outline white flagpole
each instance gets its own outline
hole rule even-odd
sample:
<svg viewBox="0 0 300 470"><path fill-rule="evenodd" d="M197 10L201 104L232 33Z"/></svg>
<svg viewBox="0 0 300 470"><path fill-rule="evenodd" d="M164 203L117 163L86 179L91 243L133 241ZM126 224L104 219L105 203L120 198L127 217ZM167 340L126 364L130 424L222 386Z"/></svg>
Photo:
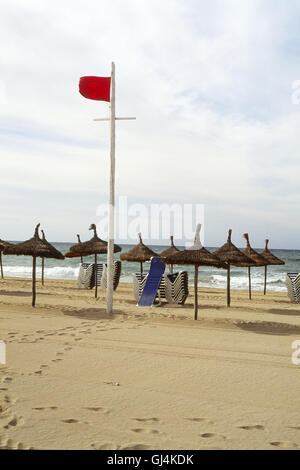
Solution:
<svg viewBox="0 0 300 470"><path fill-rule="evenodd" d="M108 239L107 268L107 313L112 313L113 309L113 264L114 242L114 215L115 193L115 65L112 61L111 78L110 103L110 127L111 131L110 142L110 182L109 205L109 216Z"/></svg>

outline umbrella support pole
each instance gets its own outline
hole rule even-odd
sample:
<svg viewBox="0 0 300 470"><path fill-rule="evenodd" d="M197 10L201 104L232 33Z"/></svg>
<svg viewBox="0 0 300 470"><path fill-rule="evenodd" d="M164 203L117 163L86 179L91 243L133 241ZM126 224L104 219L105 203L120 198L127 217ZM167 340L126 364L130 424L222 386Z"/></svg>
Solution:
<svg viewBox="0 0 300 470"><path fill-rule="evenodd" d="M143 271L143 264L144 263L140 262L140 272L142 275Z"/></svg>
<svg viewBox="0 0 300 470"><path fill-rule="evenodd" d="M97 298L98 284L98 278L97 261L97 254L95 254L95 298Z"/></svg>
<svg viewBox="0 0 300 470"><path fill-rule="evenodd" d="M0 259L1 273L1 277L3 280L4 275L3 277L3 272L2 257L2 253L0 250Z"/></svg>
<svg viewBox="0 0 300 470"><path fill-rule="evenodd" d="M35 307L36 293L36 258L34 255L33 260L32 278L32 307Z"/></svg>
<svg viewBox="0 0 300 470"><path fill-rule="evenodd" d="M42 276L41 281L42 279L42 284L44 287L44 258L42 258Z"/></svg>
<svg viewBox="0 0 300 470"><path fill-rule="evenodd" d="M267 279L267 266L265 266L264 273L264 295L266 295L266 291Z"/></svg>
<svg viewBox="0 0 300 470"><path fill-rule="evenodd" d="M249 265L248 270L248 274L249 290L249 298L251 301L251 269Z"/></svg>
<svg viewBox="0 0 300 470"><path fill-rule="evenodd" d="M171 265L173 264L169 265L169 273L172 274L173 274L173 265Z"/></svg>
<svg viewBox="0 0 300 470"><path fill-rule="evenodd" d="M230 307L230 300L231 302L230 295L230 265L228 265L227 272L227 307Z"/></svg>
<svg viewBox="0 0 300 470"><path fill-rule="evenodd" d="M198 265L195 265L194 284L194 320L197 320L198 316Z"/></svg>

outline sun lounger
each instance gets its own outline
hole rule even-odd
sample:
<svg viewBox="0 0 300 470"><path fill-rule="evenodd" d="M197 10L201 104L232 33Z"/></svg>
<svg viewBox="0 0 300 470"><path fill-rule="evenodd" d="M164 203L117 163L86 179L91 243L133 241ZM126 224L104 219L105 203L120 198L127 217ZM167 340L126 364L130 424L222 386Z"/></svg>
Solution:
<svg viewBox="0 0 300 470"><path fill-rule="evenodd" d="M118 260L114 260L113 282L113 290L116 290L117 286L118 286L121 274L121 262ZM106 289L107 287L107 264L103 265L103 271L102 276L100 282L98 280L98 285L100 284L102 288Z"/></svg>
<svg viewBox="0 0 300 470"><path fill-rule="evenodd" d="M189 292L188 289L188 274L185 270L171 274L164 274L161 279L157 293L155 298L164 299L169 303L172 304L184 304ZM136 273L132 275L133 277L133 292L136 302L138 302L144 289L148 274L144 273Z"/></svg>
<svg viewBox="0 0 300 470"><path fill-rule="evenodd" d="M291 302L300 302L300 273L287 273L286 276L286 283L289 299L290 297Z"/></svg>
<svg viewBox="0 0 300 470"><path fill-rule="evenodd" d="M81 263L77 282L79 288L88 289L92 289L95 285L95 264L91 263ZM97 263L97 284L106 290L107 284L107 269L106 264ZM119 283L121 272L121 262L118 260L114 260L113 286L114 290L116 289Z"/></svg>
<svg viewBox="0 0 300 470"><path fill-rule="evenodd" d="M188 289L188 274L186 271L182 271L176 273L164 275L165 291L165 297L168 303L172 304L184 304L189 292Z"/></svg>
<svg viewBox="0 0 300 470"><path fill-rule="evenodd" d="M151 260L150 270L146 280L145 285L140 298L138 302L138 306L152 306L156 297L161 280L165 270L165 265L159 257L152 257Z"/></svg>

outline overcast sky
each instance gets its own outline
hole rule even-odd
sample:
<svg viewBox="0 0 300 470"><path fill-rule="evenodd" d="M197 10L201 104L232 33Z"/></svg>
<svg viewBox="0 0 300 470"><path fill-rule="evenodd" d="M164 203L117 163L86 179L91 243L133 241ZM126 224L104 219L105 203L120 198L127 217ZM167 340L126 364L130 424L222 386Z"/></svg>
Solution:
<svg viewBox="0 0 300 470"><path fill-rule="evenodd" d="M107 202L109 165L109 123L93 122L93 118L109 116L109 103L87 100L78 93L78 79L84 75L109 76L112 59L116 65L116 107L118 116L136 116L138 120L117 122L116 158L116 195L128 197L130 203L192 203L205 205L205 245L218 246L226 241L228 228L233 228L233 242L243 247L242 233L249 232L252 246L263 247L265 237L271 238L270 248L300 248L300 104L292 104L293 83L300 79L300 0L209 0L104 0L74 1L0 0L0 61L1 65L0 88L1 189L0 208L1 219L0 238L18 240L31 237L36 222L41 222L50 241L76 241L74 234L80 233L83 239L89 238L88 225L96 220L97 205Z"/></svg>

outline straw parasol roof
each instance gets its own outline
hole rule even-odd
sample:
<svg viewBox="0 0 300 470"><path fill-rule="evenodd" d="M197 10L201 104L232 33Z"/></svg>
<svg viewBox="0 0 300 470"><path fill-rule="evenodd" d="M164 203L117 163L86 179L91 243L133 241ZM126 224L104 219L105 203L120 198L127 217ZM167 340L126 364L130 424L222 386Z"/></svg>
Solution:
<svg viewBox="0 0 300 470"><path fill-rule="evenodd" d="M13 245L13 244L6 241L0 239L0 252L4 251L5 249L6 248Z"/></svg>
<svg viewBox="0 0 300 470"><path fill-rule="evenodd" d="M224 262L225 262L229 265L237 266L242 267L255 266L256 264L254 261L241 251L232 243L231 239L232 229L229 229L227 242L214 252L213 253Z"/></svg>
<svg viewBox="0 0 300 470"><path fill-rule="evenodd" d="M242 251L245 254L254 261L256 266L266 266L266 261L263 256L262 256L255 251L250 245L248 233L246 233L242 235L246 240L247 244L246 248ZM248 266L248 276L249 294L249 298L251 301L251 268L252 267Z"/></svg>
<svg viewBox="0 0 300 470"><path fill-rule="evenodd" d="M120 259L123 260L137 262L142 262L149 261L153 256L157 256L157 254L145 245L142 241L141 233L138 234L139 238L139 243L127 252L120 255Z"/></svg>
<svg viewBox="0 0 300 470"><path fill-rule="evenodd" d="M197 320L198 312L198 267L201 266L215 266L213 267L228 269L224 262L220 260L217 256L210 252L201 245L200 238L200 229L202 225L198 224L196 231L195 241L193 246L169 256L162 257L162 261L167 264L191 265L195 265L194 286L194 293L195 297L194 310L194 319Z"/></svg>
<svg viewBox="0 0 300 470"><path fill-rule="evenodd" d="M229 229L228 234L227 242L213 253L220 258L224 262L227 264L227 306L230 307L230 265L241 267L247 267L256 265L255 261L254 261L241 251L232 243L231 239L232 229Z"/></svg>
<svg viewBox="0 0 300 470"><path fill-rule="evenodd" d="M89 230L94 230L94 236L89 240L84 242L80 242L75 245L71 246L69 250L73 253L77 253L78 255L87 256L91 254L102 254L107 253L108 245L106 241L100 239L97 234L96 225L91 223ZM121 251L121 247L115 244L114 245L114 253Z"/></svg>
<svg viewBox="0 0 300 470"><path fill-rule="evenodd" d="M38 224L35 229L34 236L28 240L11 246L5 249L4 254L21 255L45 258L64 259L64 255L60 252L48 242L41 239L38 232L40 224Z"/></svg>
<svg viewBox="0 0 300 470"><path fill-rule="evenodd" d="M256 266L265 266L267 263L265 258L260 254L255 251L250 245L248 233L243 234L243 236L246 240L247 244L246 248L241 252L243 253L247 256L254 261Z"/></svg>
<svg viewBox="0 0 300 470"><path fill-rule="evenodd" d="M285 263L284 261L277 257L272 253L270 251L268 248L268 245L269 241L268 239L265 240L265 244L266 242L264 250L259 254L264 257L267 262L266 264L269 265L284 265Z"/></svg>
<svg viewBox="0 0 300 470"><path fill-rule="evenodd" d="M172 236L170 236L170 239L171 243L169 247L160 253L160 256L163 257L167 257L172 255L175 254L180 251L174 244L174 237Z"/></svg>
<svg viewBox="0 0 300 470"><path fill-rule="evenodd" d="M173 242L174 237L170 235L170 239L171 243L169 247L160 253L160 256L163 257L171 256L171 255L175 254L180 251L174 244L174 240ZM172 273L173 273L173 264L170 264L169 267L169 272Z"/></svg>
<svg viewBox="0 0 300 470"><path fill-rule="evenodd" d="M140 268L142 274L143 268L143 262L148 261L153 257L157 257L159 255L143 244L141 233L138 233L139 239L139 243L127 252L120 255L120 259L124 261L135 262L140 262Z"/></svg>
<svg viewBox="0 0 300 470"><path fill-rule="evenodd" d="M47 241L40 238L38 232L40 224L38 224L35 229L34 236L30 239L26 241L6 248L3 254L6 254L32 256L33 258L32 285L32 305L34 308L35 304L36 292L35 288L36 278L36 258L38 257L45 258L64 259L63 253L61 253Z"/></svg>
<svg viewBox="0 0 300 470"><path fill-rule="evenodd" d="M263 256L267 263L265 266L264 281L264 295L266 295L267 275L267 265L284 265L285 263L284 261L277 257L272 253L269 251L268 246L269 241L270 240L266 239L265 249L259 255Z"/></svg>
<svg viewBox="0 0 300 470"><path fill-rule="evenodd" d="M82 260L82 255L79 253L74 252L70 251L70 248L69 250L66 254L65 252L65 257L68 258L81 257L81 262ZM78 243L77 244L72 246L72 247L76 246L80 244L82 244L80 237L80 236L81 235L77 234ZM90 253L89 255L93 254L94 253Z"/></svg>

